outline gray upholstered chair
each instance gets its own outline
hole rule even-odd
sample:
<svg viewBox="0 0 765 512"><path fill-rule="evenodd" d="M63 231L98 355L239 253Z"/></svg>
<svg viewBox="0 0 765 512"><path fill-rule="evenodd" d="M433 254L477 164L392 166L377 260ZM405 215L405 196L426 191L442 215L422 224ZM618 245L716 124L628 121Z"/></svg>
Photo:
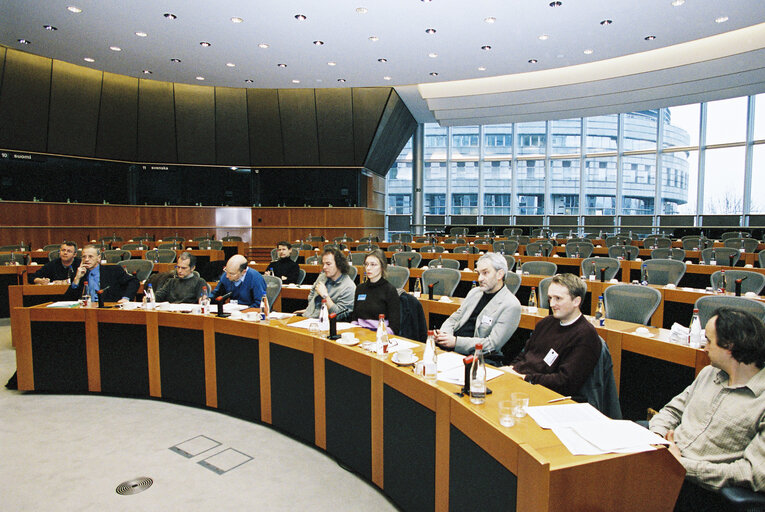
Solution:
<svg viewBox="0 0 765 512"><path fill-rule="evenodd" d="M299 250L297 251L304 250L313 250L314 246L310 243L304 242L297 242L299 243L292 244L292 248Z"/></svg>
<svg viewBox="0 0 765 512"><path fill-rule="evenodd" d="M713 246L713 241L705 237L702 242L701 236L685 236L681 239L682 241L682 248L687 251L690 250L700 250L709 247Z"/></svg>
<svg viewBox="0 0 765 512"><path fill-rule="evenodd" d="M313 242L322 242L326 241L323 235L310 235L305 238L306 241Z"/></svg>
<svg viewBox="0 0 765 512"><path fill-rule="evenodd" d="M299 250L294 247L292 247L290 255L290 259L294 260L292 261L297 261L297 260L299 256ZM271 261L277 261L278 259L278 252L277 248L275 248L271 250Z"/></svg>
<svg viewBox="0 0 765 512"><path fill-rule="evenodd" d="M606 318L647 325L661 302L661 292L653 287L628 284L618 284L607 287L604 291L604 303Z"/></svg>
<svg viewBox="0 0 765 512"><path fill-rule="evenodd" d="M749 312L761 320L765 321L765 304L755 300L744 297L739 297L724 295L707 295L696 300L694 307L698 309L702 326L706 326L707 321L714 315L716 310L722 307L725 307Z"/></svg>
<svg viewBox="0 0 765 512"><path fill-rule="evenodd" d="M199 237L196 237L192 238L192 241L197 242L199 242L213 239L208 233L207 235Z"/></svg>
<svg viewBox="0 0 765 512"><path fill-rule="evenodd" d="M348 272L347 274L351 280L351 281L355 282L358 274L358 269L354 266L349 266Z"/></svg>
<svg viewBox="0 0 765 512"><path fill-rule="evenodd" d="M222 250L223 246L223 242L218 240L211 240L206 240L199 241L198 246L200 250ZM296 250L294 246L293 245L293 250Z"/></svg>
<svg viewBox="0 0 765 512"><path fill-rule="evenodd" d="M477 247L469 245L464 245L466 246L458 246L454 248L452 252L456 254L464 253L468 253L477 254L481 250Z"/></svg>
<svg viewBox="0 0 765 512"><path fill-rule="evenodd" d="M520 287L521 283L521 276L513 272L509 272L505 274L504 282L507 288L515 295Z"/></svg>
<svg viewBox="0 0 765 512"><path fill-rule="evenodd" d="M605 239L605 243L606 247L610 247L614 245L631 245L631 238L627 236L623 235L615 235L613 236L609 236Z"/></svg>
<svg viewBox="0 0 765 512"><path fill-rule="evenodd" d="M732 248L739 249L743 248L745 252L750 253L756 252L759 245L759 240L752 238L729 238L724 240L724 247L728 247Z"/></svg>
<svg viewBox="0 0 765 512"><path fill-rule="evenodd" d="M646 237L643 241L643 247L647 249L665 248L669 248L673 245L671 239L655 235L651 235Z"/></svg>
<svg viewBox="0 0 765 512"><path fill-rule="evenodd" d="M639 253L639 248L635 246L629 245L613 245L608 248L608 257L619 259L620 258L625 259L629 261L634 261L638 257Z"/></svg>
<svg viewBox="0 0 765 512"><path fill-rule="evenodd" d="M477 238L472 241L476 244L493 244L494 240L492 238L488 238L484 237L485 238Z"/></svg>
<svg viewBox="0 0 765 512"><path fill-rule="evenodd" d="M552 281L553 277L548 277L540 281L538 289L539 304L538 307L545 309L549 309L549 301L548 292L549 286Z"/></svg>
<svg viewBox="0 0 765 512"><path fill-rule="evenodd" d="M106 260L107 264L114 264L120 261L127 260L131 259L131 254L129 250L116 249L114 250L109 250L101 252L101 259Z"/></svg>
<svg viewBox="0 0 765 512"><path fill-rule="evenodd" d="M153 250L150 250L145 253L144 259L158 263L173 263L176 258L176 253L174 250L164 249L157 249Z"/></svg>
<svg viewBox="0 0 765 512"><path fill-rule="evenodd" d="M184 249L183 248L181 241L167 241L159 243L158 242L157 249L174 250L172 251Z"/></svg>
<svg viewBox="0 0 765 512"><path fill-rule="evenodd" d="M504 256L507 262L508 268L508 272L512 272L515 266L516 261L514 256L507 254L504 255Z"/></svg>
<svg viewBox="0 0 765 512"><path fill-rule="evenodd" d="M60 256L60 250L61 249L57 248L49 251L48 255L49 261L52 261ZM80 257L80 253L78 253L77 257Z"/></svg>
<svg viewBox="0 0 765 512"><path fill-rule="evenodd" d="M413 242L416 243L428 243L432 241L433 240L429 237L414 237Z"/></svg>
<svg viewBox="0 0 765 512"><path fill-rule="evenodd" d="M304 281L306 276L306 272L304 269L300 268L297 280L295 284L299 285L303 284Z"/></svg>
<svg viewBox="0 0 765 512"><path fill-rule="evenodd" d="M450 268L460 270L460 263L457 259L444 258L440 257L430 261L428 264L428 268Z"/></svg>
<svg viewBox="0 0 765 512"><path fill-rule="evenodd" d="M318 265L321 264L320 257L315 255L307 258L306 259L306 264L314 265Z"/></svg>
<svg viewBox="0 0 765 512"><path fill-rule="evenodd" d="M323 246L323 249L333 248L342 251L346 249L346 245L345 245L341 243L336 243L332 242L334 243L328 243Z"/></svg>
<svg viewBox="0 0 765 512"><path fill-rule="evenodd" d="M743 270L732 270L725 270L725 278L726 282L724 287L726 291L735 292L735 279L743 279L741 285L741 293L744 294L748 292L752 292L759 295L765 284L765 275L756 272ZM710 281L712 288L716 290L723 287L721 271L716 271L710 277Z"/></svg>
<svg viewBox="0 0 765 512"><path fill-rule="evenodd" d="M99 241L104 242L110 242L123 241L123 237L114 235L110 236L108 236L99 238Z"/></svg>
<svg viewBox="0 0 765 512"><path fill-rule="evenodd" d="M59 249L61 244L48 244L44 246L43 246L42 250L47 252Z"/></svg>
<svg viewBox="0 0 765 512"><path fill-rule="evenodd" d="M760 268L765 268L765 250L764 250L757 253L758 259L758 263Z"/></svg>
<svg viewBox="0 0 765 512"><path fill-rule="evenodd" d="M434 285L433 291L434 295L443 295L452 296L461 278L461 274L458 270L445 268L427 269L422 274L422 280L424 289L422 293L428 293L430 284Z"/></svg>
<svg viewBox="0 0 765 512"><path fill-rule="evenodd" d="M264 274L263 277L266 283L266 294L268 301L269 307L272 308L275 302L279 296L281 291L282 286L282 282L281 278Z"/></svg>
<svg viewBox="0 0 765 512"><path fill-rule="evenodd" d="M605 269L604 274L604 278L606 281L615 278L620 269L620 261L614 258L600 257L591 257L583 260L581 264L582 275L586 276L595 275L596 279L600 279L600 273L601 269Z"/></svg>
<svg viewBox="0 0 765 512"><path fill-rule="evenodd" d="M408 251L412 251L412 247L408 245L404 244L390 244L387 249L387 251L391 252Z"/></svg>
<svg viewBox="0 0 765 512"><path fill-rule="evenodd" d="M357 247L357 251L365 252L369 252L376 249L380 249L378 245L374 243L360 243Z"/></svg>
<svg viewBox="0 0 765 512"><path fill-rule="evenodd" d="M163 237L163 241L168 242L182 242L186 240L185 238L181 236L176 235L174 236Z"/></svg>
<svg viewBox="0 0 765 512"><path fill-rule="evenodd" d="M496 241L492 243L493 248L493 252L500 253L507 255L512 255L516 253L518 249L519 243L515 240L509 240L505 241Z"/></svg>
<svg viewBox="0 0 765 512"><path fill-rule="evenodd" d="M351 237L344 235L345 236L338 237L334 237L333 241L337 244L342 244L346 243L353 242L353 239Z"/></svg>
<svg viewBox="0 0 765 512"><path fill-rule="evenodd" d="M544 261L529 261L522 263L521 268L524 273L528 272L529 274L536 275L544 275L551 276L557 273L557 266L555 263Z"/></svg>
<svg viewBox="0 0 765 512"><path fill-rule="evenodd" d="M535 228L531 230L531 238L546 238L550 236L551 235L551 231L549 229L545 228Z"/></svg>
<svg viewBox="0 0 765 512"><path fill-rule="evenodd" d="M566 243L566 257L573 257L588 258L591 256L594 249L594 245L590 242L578 242L576 241L572 242L570 241Z"/></svg>
<svg viewBox="0 0 765 512"><path fill-rule="evenodd" d="M463 236L467 235L468 231L468 227L451 227L448 233L452 236Z"/></svg>
<svg viewBox="0 0 765 512"><path fill-rule="evenodd" d="M222 237L222 241L225 242L241 242L243 241L241 236L224 236L226 237Z"/></svg>
<svg viewBox="0 0 765 512"><path fill-rule="evenodd" d="M523 231L521 228L507 228L503 229L503 235L507 237L515 235L522 235Z"/></svg>
<svg viewBox="0 0 765 512"><path fill-rule="evenodd" d="M427 245L419 248L418 251L421 253L439 253L444 252L445 248L443 246L435 245Z"/></svg>
<svg viewBox="0 0 765 512"><path fill-rule="evenodd" d="M552 244L548 242L534 242L526 245L525 252L527 256L552 256L554 248Z"/></svg>
<svg viewBox="0 0 765 512"><path fill-rule="evenodd" d="M724 241L730 238L742 238L751 237L750 233L746 231L727 231L722 234L720 239Z"/></svg>
<svg viewBox="0 0 765 512"><path fill-rule="evenodd" d="M360 243L379 243L379 237L377 236L371 235L373 236L369 236L361 237L359 240Z"/></svg>
<svg viewBox="0 0 765 512"><path fill-rule="evenodd" d="M386 274L387 274L386 279L389 282L397 289L404 288L409 279L410 275L410 271L407 267L397 266L392 265L387 267Z"/></svg>
<svg viewBox="0 0 765 512"><path fill-rule="evenodd" d="M517 241L520 245L526 245L531 242L530 241L530 237L525 235L512 235L508 237L508 240L513 240Z"/></svg>
<svg viewBox="0 0 765 512"><path fill-rule="evenodd" d="M412 241L412 234L410 233L399 233L392 235L391 240L391 241L401 243L411 243Z"/></svg>
<svg viewBox="0 0 765 512"><path fill-rule="evenodd" d="M149 246L146 244L142 242L129 242L131 243L126 243L121 246L121 249L124 250L130 251L135 250L148 250Z"/></svg>
<svg viewBox="0 0 765 512"><path fill-rule="evenodd" d="M403 252L393 253L393 265L400 266L410 268L418 268L420 265L422 260L422 256L420 253L412 251L407 251ZM411 258L411 262L409 261Z"/></svg>
<svg viewBox="0 0 765 512"><path fill-rule="evenodd" d="M442 243L447 244L465 244L467 239L463 238L458 238L452 237L450 238L445 238Z"/></svg>
<svg viewBox="0 0 765 512"><path fill-rule="evenodd" d="M27 252L14 252L8 253L0 254L0 266L5 265L11 264L26 265L28 261Z"/></svg>
<svg viewBox="0 0 765 512"><path fill-rule="evenodd" d="M685 250L678 248L660 248L652 250L650 255L651 259L671 259L681 261L685 260Z"/></svg>
<svg viewBox="0 0 765 512"><path fill-rule="evenodd" d="M740 257L740 253L737 249L726 247L721 248L719 247L714 248L710 247L701 251L701 258L705 264L709 264L712 260L716 261L716 265L725 266L735 266Z"/></svg>
<svg viewBox="0 0 765 512"><path fill-rule="evenodd" d="M650 259L643 262L647 272L647 280L648 284L659 285L665 285L671 283L675 285L679 283L686 271L686 266L684 262L675 260L663 259Z"/></svg>
<svg viewBox="0 0 765 512"><path fill-rule="evenodd" d="M351 264L354 265L362 266L367 255L366 253L360 252L354 252L356 253L351 253L349 259Z"/></svg>
<svg viewBox="0 0 765 512"><path fill-rule="evenodd" d="M133 259L120 261L117 264L125 269L127 273L135 276L139 281L143 282L151 275L154 265L152 261L141 259L131 260Z"/></svg>

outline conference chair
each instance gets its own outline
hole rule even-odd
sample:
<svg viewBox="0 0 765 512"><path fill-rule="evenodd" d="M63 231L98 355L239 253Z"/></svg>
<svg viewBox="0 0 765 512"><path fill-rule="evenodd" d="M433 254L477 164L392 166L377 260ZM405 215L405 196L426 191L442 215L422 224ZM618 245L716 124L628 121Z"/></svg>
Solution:
<svg viewBox="0 0 765 512"><path fill-rule="evenodd" d="M757 251L759 244L759 240L752 238L729 238L724 241L724 247L734 248L739 250L743 248L745 252L749 253L753 253Z"/></svg>
<svg viewBox="0 0 765 512"><path fill-rule="evenodd" d="M521 283L521 276L513 272L506 272L504 280L505 286L515 295L520 287Z"/></svg>
<svg viewBox="0 0 765 512"><path fill-rule="evenodd" d="M441 295L452 296L460 280L461 274L458 270L446 268L427 269L422 274L423 289L422 294L429 294L429 286L433 284L433 291L434 295Z"/></svg>
<svg viewBox="0 0 765 512"><path fill-rule="evenodd" d="M646 268L648 284L659 285L665 285L671 283L677 286L686 271L686 264L682 261L666 259L649 259L644 262Z"/></svg>
<svg viewBox="0 0 765 512"><path fill-rule="evenodd" d="M639 253L639 248L635 246L629 245L613 245L610 247L608 247L608 256L612 258L620 259L625 259L629 261L634 261L638 257Z"/></svg>
<svg viewBox="0 0 765 512"><path fill-rule="evenodd" d="M485 230L483 231L477 231L476 234L477 237L486 238L490 238L494 236L494 232L490 230Z"/></svg>
<svg viewBox="0 0 765 512"><path fill-rule="evenodd" d="M474 244L493 244L493 239L491 238L477 238L473 240Z"/></svg>
<svg viewBox="0 0 765 512"><path fill-rule="evenodd" d="M402 244L390 244L387 249L387 251L391 252L406 251L412 251L412 247L410 245Z"/></svg>
<svg viewBox="0 0 765 512"><path fill-rule="evenodd" d="M515 266L516 261L514 256L509 254L505 254L504 257L506 259L508 268L508 272L512 272Z"/></svg>
<svg viewBox="0 0 765 512"><path fill-rule="evenodd" d="M632 240L629 236L621 235L615 235L613 236L609 236L605 239L605 243L606 247L610 247L614 245L630 245Z"/></svg>
<svg viewBox="0 0 765 512"><path fill-rule="evenodd" d="M132 237L134 241L138 242L155 241L155 236L153 235L143 234L145 235L135 236L137 237Z"/></svg>
<svg viewBox="0 0 765 512"><path fill-rule="evenodd" d="M144 259L158 263L171 263L175 262L176 257L176 253L174 250L164 249L156 249L154 250L150 250L145 253Z"/></svg>
<svg viewBox="0 0 765 512"><path fill-rule="evenodd" d="M349 260L351 264L351 265L358 266L362 266L364 265L364 261L367 255L367 253L361 252L350 253L350 258Z"/></svg>
<svg viewBox="0 0 765 512"><path fill-rule="evenodd" d="M605 312L606 318L624 321L639 324L648 325L651 317L661 302L661 292L653 287L630 284L619 284L606 287L603 293Z"/></svg>
<svg viewBox="0 0 765 512"><path fill-rule="evenodd" d="M730 238L742 238L751 237L751 233L744 231L730 231L722 233L720 240L724 241Z"/></svg>
<svg viewBox="0 0 765 512"><path fill-rule="evenodd" d="M415 237L413 240L414 243L429 243L432 239L429 237Z"/></svg>
<svg viewBox="0 0 765 512"><path fill-rule="evenodd" d="M393 285L396 289L403 289L408 281L410 276L410 272L407 267L397 266L392 265L387 267L386 272L386 280Z"/></svg>
<svg viewBox="0 0 765 512"><path fill-rule="evenodd" d="M620 269L620 263L618 259L607 257L591 257L583 260L581 264L582 275L589 277L593 273L598 281L600 278L601 269L605 269L604 274L604 279L608 281L616 276Z"/></svg>
<svg viewBox="0 0 765 512"><path fill-rule="evenodd" d="M213 240L213 239L208 233L206 236L196 237L195 237L191 240L195 242L200 242L209 240Z"/></svg>
<svg viewBox="0 0 765 512"><path fill-rule="evenodd" d="M705 326L708 321L715 313L720 308L724 307L748 312L765 322L765 304L749 298L724 295L707 295L696 300L694 307L698 309L701 325Z"/></svg>
<svg viewBox="0 0 765 512"><path fill-rule="evenodd" d="M681 261L685 260L685 250L678 248L659 248L657 249L652 249L650 257L652 259L671 259Z"/></svg>
<svg viewBox="0 0 765 512"><path fill-rule="evenodd" d="M61 244L60 243L58 244L48 244L43 246L42 250L47 252L59 249Z"/></svg>
<svg viewBox="0 0 765 512"><path fill-rule="evenodd" d="M293 261L297 261L297 260L299 256L299 251L294 246L291 250L290 257ZM275 248L271 250L271 261L277 261L279 257L278 256L278 250Z"/></svg>
<svg viewBox="0 0 765 512"><path fill-rule="evenodd" d="M585 238L588 238L592 240L598 239L602 239L603 238L602 233L590 232L584 234Z"/></svg>
<svg viewBox="0 0 765 512"><path fill-rule="evenodd" d="M752 292L759 295L765 285L765 275L756 272L744 270L725 270L725 278L726 282L724 287L722 283L722 271L715 271L710 277L710 282L713 289L715 290L725 287L726 291L735 292L735 280L742 279L741 288L741 293L744 294L748 292Z"/></svg>
<svg viewBox="0 0 765 512"><path fill-rule="evenodd" d="M508 236L508 240L513 240L517 241L519 245L527 245L530 241L530 237L525 235L513 235L509 237Z"/></svg>
<svg viewBox="0 0 765 512"><path fill-rule="evenodd" d="M29 253L23 252L14 252L12 253L0 254L0 266L4 265L15 264L22 265L26 265L28 261L27 254Z"/></svg>
<svg viewBox="0 0 765 512"><path fill-rule="evenodd" d="M757 253L758 259L758 263L760 268L765 268L765 250L764 250Z"/></svg>
<svg viewBox="0 0 765 512"><path fill-rule="evenodd" d="M374 243L362 243L357 246L357 251L369 252L373 250L379 249L378 245Z"/></svg>
<svg viewBox="0 0 765 512"><path fill-rule="evenodd" d="M544 261L528 261L521 264L522 273L528 273L532 275L543 275L552 276L557 273L557 266L555 263Z"/></svg>
<svg viewBox="0 0 765 512"><path fill-rule="evenodd" d="M524 231L520 228L506 228L504 229L503 230L503 235L507 237L517 235L522 235Z"/></svg>
<svg viewBox="0 0 765 512"><path fill-rule="evenodd" d="M463 236L467 235L468 231L468 227L451 227L449 233L450 236Z"/></svg>
<svg viewBox="0 0 765 512"><path fill-rule="evenodd" d="M131 243L126 243L121 246L121 249L124 250L130 251L135 250L147 250L149 249L148 245L144 244L140 242L136 243L137 242L129 242Z"/></svg>
<svg viewBox="0 0 765 512"><path fill-rule="evenodd" d="M353 242L352 238L345 235L341 237L334 237L333 241L337 244L347 243L348 242Z"/></svg>
<svg viewBox="0 0 765 512"><path fill-rule="evenodd" d="M354 266L349 266L347 274L351 280L351 281L355 282L358 272L357 268Z"/></svg>
<svg viewBox="0 0 765 512"><path fill-rule="evenodd" d="M306 241L313 242L322 242L326 241L324 237L321 235L315 235L313 236L309 234L305 239Z"/></svg>
<svg viewBox="0 0 765 512"><path fill-rule="evenodd" d="M185 241L185 238L181 236L176 235L174 236L163 237L163 241L166 242L181 242Z"/></svg>
<svg viewBox="0 0 765 512"><path fill-rule="evenodd" d="M299 271L298 277L295 284L299 285L303 284L304 281L306 276L306 272L302 267Z"/></svg>
<svg viewBox="0 0 765 512"><path fill-rule="evenodd" d="M347 247L346 245L338 243L328 243L323 246L323 249L331 248L336 249L342 251L344 251Z"/></svg>
<svg viewBox="0 0 765 512"><path fill-rule="evenodd" d="M273 276L267 275L262 275L266 283L266 294L268 301L269 307L273 308L273 306L280 294L282 286L282 282L281 278Z"/></svg>
<svg viewBox="0 0 765 512"><path fill-rule="evenodd" d="M535 228L531 230L531 238L549 238L551 234L551 230L544 228Z"/></svg>
<svg viewBox="0 0 765 512"><path fill-rule="evenodd" d="M552 281L553 277L548 277L540 281L538 288L538 293L539 303L538 307L545 309L549 309L549 299L548 294L549 286Z"/></svg>
<svg viewBox="0 0 765 512"><path fill-rule="evenodd" d="M474 246L468 245L464 245L466 246L459 246L455 247L452 251L453 253L458 254L465 253L476 254L480 252L480 249Z"/></svg>
<svg viewBox="0 0 765 512"><path fill-rule="evenodd" d="M662 237L656 235L652 235L646 237L643 241L643 247L647 249L668 248L672 247L672 240L668 238Z"/></svg>
<svg viewBox="0 0 765 512"><path fill-rule="evenodd" d="M573 237L569 239L568 239L567 243L576 242L580 242L593 243L591 238L584 237Z"/></svg>
<svg viewBox="0 0 765 512"><path fill-rule="evenodd" d="M123 268L128 274L133 275L140 281L142 282L146 281L153 271L154 262L147 260L138 259L134 260L123 260L116 263Z"/></svg>
<svg viewBox="0 0 765 512"><path fill-rule="evenodd" d="M621 419L622 416L615 379L613 373L613 364L611 355L607 345L600 335L601 349L599 358L592 373L582 386L577 394L584 397L588 403L597 409L602 413L612 419Z"/></svg>
<svg viewBox="0 0 765 512"><path fill-rule="evenodd" d="M443 241L444 244L466 244L466 239L464 238L445 238Z"/></svg>
<svg viewBox="0 0 765 512"><path fill-rule="evenodd" d="M223 250L223 242L216 240L204 240L199 242L198 246L200 250Z"/></svg>
<svg viewBox="0 0 765 512"><path fill-rule="evenodd" d="M108 236L99 238L100 243L101 242L110 242L123 241L123 237L114 235L112 236Z"/></svg>
<svg viewBox="0 0 765 512"><path fill-rule="evenodd" d="M319 256L314 255L307 258L306 259L306 264L313 265L320 265L321 263Z"/></svg>
<svg viewBox="0 0 765 512"><path fill-rule="evenodd" d="M394 234L391 238L392 242L405 243L411 243L412 241L412 235L409 233L397 233L399 234Z"/></svg>
<svg viewBox="0 0 765 512"><path fill-rule="evenodd" d="M60 252L60 248L59 250L58 248L54 250L50 250L48 254L49 261L53 261L54 259L59 258ZM80 257L81 253L78 252L77 256Z"/></svg>
<svg viewBox="0 0 765 512"><path fill-rule="evenodd" d="M428 268L450 268L460 270L460 261L453 259L444 259L440 257L439 258L432 260L428 263Z"/></svg>
<svg viewBox="0 0 765 512"><path fill-rule="evenodd" d="M400 327L397 334L401 337L419 341L423 343L427 341L427 321L425 317L423 308L418 298L416 298L402 289L397 289L400 300Z"/></svg>
<svg viewBox="0 0 765 512"><path fill-rule="evenodd" d="M314 248L313 244L302 242L304 243L298 243L292 244L292 248L299 250L313 250Z"/></svg>
<svg viewBox="0 0 765 512"><path fill-rule="evenodd" d="M492 243L493 248L493 252L499 253L507 255L507 254L514 255L517 251L519 245L517 241L513 240L509 240L507 241L496 241Z"/></svg>
<svg viewBox="0 0 765 512"><path fill-rule="evenodd" d="M222 241L225 242L241 242L243 241L241 236L224 236L226 237L222 237Z"/></svg>
<svg viewBox="0 0 765 512"><path fill-rule="evenodd" d="M721 248L719 247L714 248L710 247L701 251L701 258L705 264L709 264L713 259L716 261L716 265L721 266L735 266L740 258L740 253L737 249L726 247Z"/></svg>
<svg viewBox="0 0 765 512"><path fill-rule="evenodd" d="M131 254L129 250L116 249L114 250L109 250L101 252L101 259L106 261L107 264L114 264L118 262L131 259Z"/></svg>
<svg viewBox="0 0 765 512"><path fill-rule="evenodd" d="M157 249L174 250L172 251L178 250L182 250L183 248L181 243L177 241L173 241L169 242L164 242L158 243L157 248Z"/></svg>
<svg viewBox="0 0 765 512"><path fill-rule="evenodd" d="M380 241L378 236L364 236L366 237L361 237L358 242L365 243L379 243L379 241Z"/></svg>
<svg viewBox="0 0 765 512"><path fill-rule="evenodd" d="M428 246L423 246L418 249L420 253L439 253L444 252L445 248L443 246L435 245L426 245Z"/></svg>
<svg viewBox="0 0 765 512"><path fill-rule="evenodd" d="M594 245L590 242L579 242L577 241L573 242L569 241L565 246L566 250L566 257L573 257L588 258L591 256L594 249Z"/></svg>
<svg viewBox="0 0 765 512"><path fill-rule="evenodd" d="M550 242L544 241L546 242L533 242L526 245L525 252L527 256L543 256L548 257L553 254L554 246Z"/></svg>
<svg viewBox="0 0 765 512"><path fill-rule="evenodd" d="M412 251L404 251L402 252L398 252L393 254L393 265L400 266L410 268L418 268L422 260L422 254Z"/></svg>
<svg viewBox="0 0 765 512"><path fill-rule="evenodd" d="M687 251L690 250L702 250L705 248L712 247L714 242L707 238L702 239L698 236L686 236L682 238L682 248Z"/></svg>
<svg viewBox="0 0 765 512"><path fill-rule="evenodd" d="M720 493L729 506L732 512L758 512L765 511L765 492L756 492L748 488L733 486L726 486L721 489Z"/></svg>

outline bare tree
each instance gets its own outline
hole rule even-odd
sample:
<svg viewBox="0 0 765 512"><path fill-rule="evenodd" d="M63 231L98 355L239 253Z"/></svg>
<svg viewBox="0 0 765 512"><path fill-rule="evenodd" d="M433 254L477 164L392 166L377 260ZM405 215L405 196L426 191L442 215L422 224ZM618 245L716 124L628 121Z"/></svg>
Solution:
<svg viewBox="0 0 765 512"><path fill-rule="evenodd" d="M743 211L743 197L729 190L720 196L715 196L705 203L705 211L709 214L741 214Z"/></svg>

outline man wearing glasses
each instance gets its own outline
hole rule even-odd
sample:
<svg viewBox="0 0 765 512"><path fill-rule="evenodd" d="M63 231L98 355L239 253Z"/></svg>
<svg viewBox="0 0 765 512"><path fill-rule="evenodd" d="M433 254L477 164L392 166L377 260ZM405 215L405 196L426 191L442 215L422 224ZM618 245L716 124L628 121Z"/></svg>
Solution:
<svg viewBox="0 0 765 512"><path fill-rule="evenodd" d="M206 282L194 272L196 261L196 257L188 252L184 252L179 256L175 270L175 276L167 280L164 284L156 293L156 299L159 302L184 303L196 303L201 295L206 289Z"/></svg>
<svg viewBox="0 0 765 512"><path fill-rule="evenodd" d="M213 298L231 293L230 300L236 300L239 304L246 305L250 307L259 307L261 299L266 293L266 284L264 279L260 273L253 269L248 268L247 259L242 255L234 255L228 261L221 276L220 280L213 293Z"/></svg>

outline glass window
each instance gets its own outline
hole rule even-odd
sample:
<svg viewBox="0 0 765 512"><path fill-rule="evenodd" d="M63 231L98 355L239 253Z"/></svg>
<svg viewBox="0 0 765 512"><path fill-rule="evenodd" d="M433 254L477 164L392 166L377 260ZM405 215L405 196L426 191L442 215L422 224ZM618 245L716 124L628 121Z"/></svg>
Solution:
<svg viewBox="0 0 765 512"><path fill-rule="evenodd" d="M446 154L448 138L448 129L445 127L439 127L437 124L429 123L424 125L424 158L426 161L430 159L446 160L447 154Z"/></svg>
<svg viewBox="0 0 765 512"><path fill-rule="evenodd" d="M486 193L484 196L484 215L511 215L511 194L507 193Z"/></svg>
<svg viewBox="0 0 765 512"><path fill-rule="evenodd" d="M665 114L662 119L664 126L664 132L663 147L677 147L698 146L699 142L700 114L700 104L692 104L665 109Z"/></svg>
<svg viewBox="0 0 765 512"><path fill-rule="evenodd" d="M618 114L611 114L613 115L597 116L588 118L587 123L586 151L589 153L617 151L617 136Z"/></svg>
<svg viewBox="0 0 765 512"><path fill-rule="evenodd" d="M556 120L551 122L551 148L552 154L579 154L581 147L581 117L576 119Z"/></svg>
<svg viewBox="0 0 765 512"><path fill-rule="evenodd" d="M411 205L411 194L388 194L388 214L412 214Z"/></svg>
<svg viewBox="0 0 765 512"><path fill-rule="evenodd" d="M513 124L501 124L499 125L488 125L484 126L484 156L501 156L512 157L513 129Z"/></svg>
<svg viewBox="0 0 765 512"><path fill-rule="evenodd" d="M457 215L464 214L477 214L477 202L479 183L478 173L479 163L475 161L469 161L465 162L451 162L451 184L452 206L457 208L450 213ZM475 211L469 210L469 208L462 208L463 204L460 199L460 201L455 202L454 198L464 197L462 196L475 196L475 202L463 206L475 206Z"/></svg>
<svg viewBox="0 0 765 512"><path fill-rule="evenodd" d="M425 197L424 214L429 215L445 215L445 194L440 194L426 193Z"/></svg>
<svg viewBox="0 0 765 512"><path fill-rule="evenodd" d="M509 215L512 213L510 207L510 193L512 184L511 179L512 169L510 160L503 160L499 161L488 161L483 162L481 169L483 179L484 195L484 214L489 215ZM501 196L507 196L506 204L504 199L496 199Z"/></svg>
<svg viewBox="0 0 765 512"><path fill-rule="evenodd" d="M624 151L656 149L656 144L659 109L628 113L624 115L624 136L623 147Z"/></svg>
<svg viewBox="0 0 765 512"><path fill-rule="evenodd" d="M584 213L588 215L615 214L613 210L614 206L610 203L606 204L606 198L615 198L616 192L616 181L617 173L616 171L617 157L601 157L599 158L589 158L585 160L585 171L587 202L587 208Z"/></svg>
<svg viewBox="0 0 765 512"><path fill-rule="evenodd" d="M745 147L740 147L706 150L704 194L704 214L734 214L743 212L743 192Z"/></svg>
<svg viewBox="0 0 765 512"><path fill-rule="evenodd" d="M478 202L478 193L452 193L452 209L451 213L454 215L478 215L478 210L477 206Z"/></svg>
<svg viewBox="0 0 765 512"><path fill-rule="evenodd" d="M751 193L751 205L750 209L751 213L765 213L765 194L762 192L765 191L765 145L760 144L753 147L753 169Z"/></svg>
<svg viewBox="0 0 765 512"><path fill-rule="evenodd" d="M558 195L560 194L553 194L552 197L554 214L559 215L577 215L579 212L579 196L570 194Z"/></svg>
<svg viewBox="0 0 765 512"><path fill-rule="evenodd" d="M525 122L516 124L516 134L518 138L518 155L544 155L546 146L546 122Z"/></svg>
<svg viewBox="0 0 765 512"><path fill-rule="evenodd" d="M707 130L706 145L735 142L744 142L746 138L747 96L729 99L710 102L707 105L707 121L706 126Z"/></svg>
<svg viewBox="0 0 765 512"><path fill-rule="evenodd" d="M517 198L518 202L518 213L521 215L540 215L544 213L544 195L535 195L519 194Z"/></svg>
<svg viewBox="0 0 765 512"><path fill-rule="evenodd" d="M765 140L765 94L760 94L755 97L754 120L754 140Z"/></svg>
<svg viewBox="0 0 765 512"><path fill-rule="evenodd" d="M411 213L412 170L412 165L411 161L403 161L399 160L390 169L387 176L388 213L394 214L396 213L407 214Z"/></svg>
<svg viewBox="0 0 765 512"><path fill-rule="evenodd" d="M479 126L460 126L451 128L452 136L451 158L458 159L471 157L475 158L479 156Z"/></svg>

